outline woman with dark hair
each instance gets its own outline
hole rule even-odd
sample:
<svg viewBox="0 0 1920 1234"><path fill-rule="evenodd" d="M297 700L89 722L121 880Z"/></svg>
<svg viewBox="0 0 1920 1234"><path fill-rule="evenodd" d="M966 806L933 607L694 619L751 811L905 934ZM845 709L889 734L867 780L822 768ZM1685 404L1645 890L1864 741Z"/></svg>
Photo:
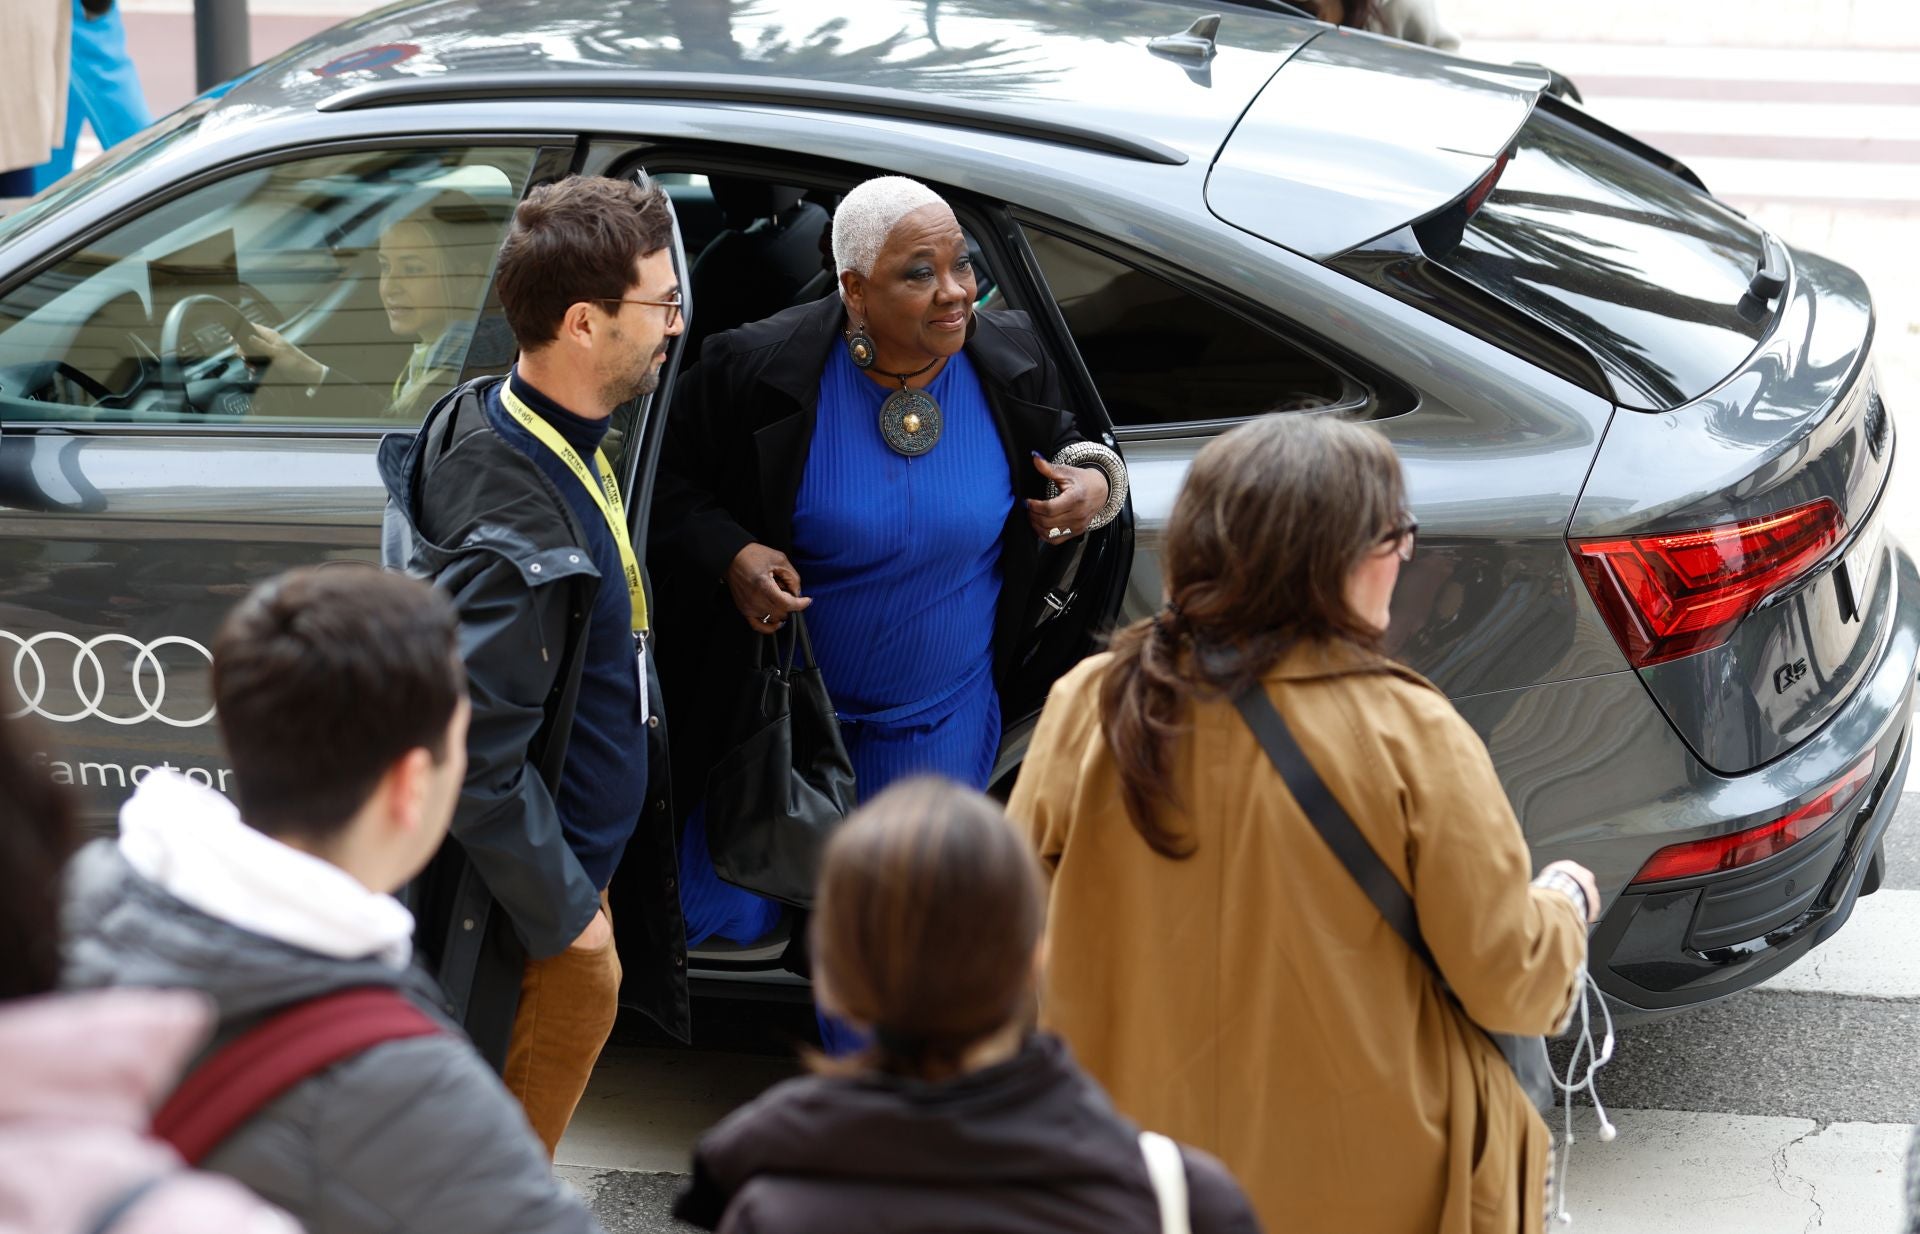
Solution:
<svg viewBox="0 0 1920 1234"><path fill-rule="evenodd" d="M921 777L897 784L852 816L827 845L812 928L817 995L827 1007L870 1033L872 1043L858 1056L813 1060L815 1075L779 1085L708 1132L696 1149L693 1177L676 1202L675 1215L709 1230L761 1234L911 1231L1149 1233L1156 1230L1253 1231L1260 1228L1237 1185L1214 1158L1138 1131L1118 1114L1057 1039L1031 1029L1035 985L1041 963L1041 875L1025 843L988 798L945 781Z"/></svg>
<svg viewBox="0 0 1920 1234"><path fill-rule="evenodd" d="M1246 1185L1270 1229L1510 1234L1542 1229L1550 1137L1486 1030L1520 1034L1553 1032L1573 1008L1585 955L1585 924L1600 908L1591 874L1571 862L1555 862L1529 887L1530 853L1483 744L1437 688L1381 653L1394 583L1416 540L1395 452L1377 431L1329 417L1267 416L1218 437L1198 454L1170 518L1162 554L1169 602L1055 684L1009 806L1051 872L1048 973L1041 1009L1128 1115L1217 1153ZM1380 863L1410 895L1432 965L1401 939L1303 812L1238 709L1263 694Z"/></svg>
<svg viewBox="0 0 1920 1234"><path fill-rule="evenodd" d="M220 1230L244 1234L298 1234L292 1221L229 1179L187 1172L174 1151L147 1136L147 1118L211 1031L211 1008L197 995L174 991L119 990L55 996L61 965L59 909L63 870L78 841L69 800L27 753L16 721L0 719L0 1224L24 1234L181 1234Z"/></svg>

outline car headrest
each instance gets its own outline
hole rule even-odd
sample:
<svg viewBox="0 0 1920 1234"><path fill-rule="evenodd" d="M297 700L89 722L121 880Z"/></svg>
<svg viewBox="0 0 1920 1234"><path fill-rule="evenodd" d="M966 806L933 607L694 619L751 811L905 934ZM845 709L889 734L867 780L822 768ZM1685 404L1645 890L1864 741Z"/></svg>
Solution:
<svg viewBox="0 0 1920 1234"><path fill-rule="evenodd" d="M743 229L758 219L777 217L799 203L804 190L744 177L711 176L710 185L714 200L729 228Z"/></svg>

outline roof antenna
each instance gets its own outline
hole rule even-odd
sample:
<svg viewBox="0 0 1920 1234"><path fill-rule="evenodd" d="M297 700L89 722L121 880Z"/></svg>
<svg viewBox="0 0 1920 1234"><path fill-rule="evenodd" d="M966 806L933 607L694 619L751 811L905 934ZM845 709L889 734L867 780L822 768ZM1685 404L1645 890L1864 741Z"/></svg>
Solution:
<svg viewBox="0 0 1920 1234"><path fill-rule="evenodd" d="M1210 62L1218 50L1216 37L1221 18L1217 13L1198 18L1187 30L1179 34L1154 37L1147 42L1149 53L1178 61L1191 80L1206 89L1211 87Z"/></svg>

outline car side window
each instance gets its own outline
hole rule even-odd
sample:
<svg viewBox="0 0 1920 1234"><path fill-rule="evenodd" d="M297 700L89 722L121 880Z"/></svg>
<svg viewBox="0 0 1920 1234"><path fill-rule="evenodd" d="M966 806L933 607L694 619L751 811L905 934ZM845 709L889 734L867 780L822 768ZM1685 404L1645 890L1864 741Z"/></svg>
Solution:
<svg viewBox="0 0 1920 1234"><path fill-rule="evenodd" d="M114 423L387 426L414 423L458 378L470 351L497 350L478 324L494 258L535 157L533 148L466 147L339 153L253 168L192 190L98 236L0 298L0 424Z"/></svg>
<svg viewBox="0 0 1920 1234"><path fill-rule="evenodd" d="M1080 243L1029 226L1025 232L1029 244L1116 430L1237 420L1271 412L1321 409L1364 399L1364 394L1328 365L1263 327L1162 277Z"/></svg>

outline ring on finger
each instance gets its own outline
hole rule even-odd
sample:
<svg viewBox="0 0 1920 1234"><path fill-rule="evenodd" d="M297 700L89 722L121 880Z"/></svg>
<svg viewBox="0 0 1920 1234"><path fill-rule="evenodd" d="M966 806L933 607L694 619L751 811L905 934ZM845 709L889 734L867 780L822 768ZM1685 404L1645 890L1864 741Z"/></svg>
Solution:
<svg viewBox="0 0 1920 1234"><path fill-rule="evenodd" d="M1048 538L1053 539L1068 534L1068 529L1061 527L1053 527L1048 529Z"/></svg>
<svg viewBox="0 0 1920 1234"><path fill-rule="evenodd" d="M769 612L761 618L761 624L771 624L772 620L772 616Z"/></svg>

